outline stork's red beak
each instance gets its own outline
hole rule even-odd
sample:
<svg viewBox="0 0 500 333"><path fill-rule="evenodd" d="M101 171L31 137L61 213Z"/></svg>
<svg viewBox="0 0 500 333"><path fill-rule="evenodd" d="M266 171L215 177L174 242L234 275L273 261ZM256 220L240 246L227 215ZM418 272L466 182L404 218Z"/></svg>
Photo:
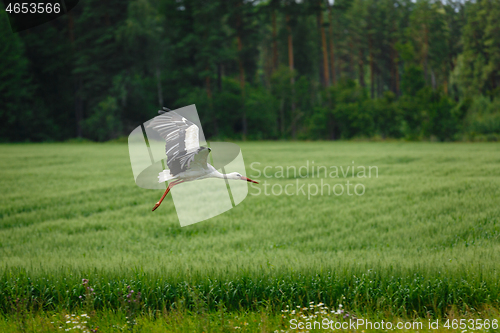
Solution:
<svg viewBox="0 0 500 333"><path fill-rule="evenodd" d="M258 182L250 179L246 177L242 176L241 178L242 180L246 180L246 181L254 183L259 184Z"/></svg>

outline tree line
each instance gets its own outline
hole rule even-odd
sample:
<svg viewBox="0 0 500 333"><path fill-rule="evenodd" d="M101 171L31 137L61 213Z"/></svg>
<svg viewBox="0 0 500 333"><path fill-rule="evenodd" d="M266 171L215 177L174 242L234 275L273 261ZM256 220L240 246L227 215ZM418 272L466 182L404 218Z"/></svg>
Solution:
<svg viewBox="0 0 500 333"><path fill-rule="evenodd" d="M498 140L500 134L500 0L461 1L457 0L300 0L85 0L65 15L53 21L17 34L11 33L6 13L0 12L0 141L39 141L62 140L78 137L103 141L127 135L132 129L153 117L161 106L175 108L196 103L206 136L227 139L310 139L392 138L451 140Z"/></svg>

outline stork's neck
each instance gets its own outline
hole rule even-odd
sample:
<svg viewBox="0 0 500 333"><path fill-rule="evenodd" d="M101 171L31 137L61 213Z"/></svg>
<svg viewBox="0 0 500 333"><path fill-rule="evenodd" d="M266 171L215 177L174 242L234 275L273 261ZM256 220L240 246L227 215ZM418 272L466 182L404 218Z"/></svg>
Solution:
<svg viewBox="0 0 500 333"><path fill-rule="evenodd" d="M223 174L216 170L213 170L212 173L211 173L214 178L219 178L223 179L227 178L227 175Z"/></svg>
<svg viewBox="0 0 500 333"><path fill-rule="evenodd" d="M210 165L212 172L211 172L209 177L213 178L228 179L234 179L233 174L223 174L216 170L214 167Z"/></svg>

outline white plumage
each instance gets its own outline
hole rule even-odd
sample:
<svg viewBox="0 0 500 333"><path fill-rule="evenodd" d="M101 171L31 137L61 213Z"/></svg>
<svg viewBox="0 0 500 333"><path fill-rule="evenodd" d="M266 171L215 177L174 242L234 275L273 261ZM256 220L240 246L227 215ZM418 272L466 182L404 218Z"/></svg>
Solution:
<svg viewBox="0 0 500 333"><path fill-rule="evenodd" d="M192 152L196 150L200 147L199 144L199 128L195 125L193 124L186 129L185 140L185 146L188 153Z"/></svg>
<svg viewBox="0 0 500 333"><path fill-rule="evenodd" d="M228 174L222 174L206 161L211 148L199 146L199 129L197 125L176 113L166 108L162 108L165 110L159 110L159 116L155 117L148 126L157 131L166 143L165 149L167 157L167 162L168 170L164 170L159 173L158 179L160 183L168 181L171 181L162 197L156 204L152 210L156 210L172 187L183 182L211 178L242 180L255 183L258 183L236 172Z"/></svg>

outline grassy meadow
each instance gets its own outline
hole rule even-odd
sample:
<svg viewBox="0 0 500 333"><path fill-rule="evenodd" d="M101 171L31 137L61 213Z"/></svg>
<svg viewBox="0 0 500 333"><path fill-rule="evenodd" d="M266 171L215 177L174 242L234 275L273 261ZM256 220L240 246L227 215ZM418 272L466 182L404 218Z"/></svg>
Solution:
<svg viewBox="0 0 500 333"><path fill-rule="evenodd" d="M311 302L322 302L335 310L340 303L348 314L376 318L444 318L452 313L462 316L483 316L500 307L500 145L492 143L322 142L240 142L248 176L260 182L260 194L251 186L247 198L232 210L206 221L181 228L170 194L156 212L150 211L164 191L140 189L134 182L126 144L65 143L0 145L0 308L6 332L10 316L19 315L19 308L58 314L87 311L139 311L124 305L125 295L132 289L140 293L140 311L141 315L184 310L216 317L238 313L253 319L263 312L271 318L268 327L287 327L279 314L285 307L306 306ZM307 195L309 187L314 194L315 185L345 185L347 181L364 186L364 195L342 193ZM309 163L309 174L286 174L287 167L300 167ZM326 166L330 172L312 173L313 160L315 166ZM339 168L338 178L329 177L334 165ZM356 171L354 177L341 171L353 166ZM366 167L366 178L357 177L361 166ZM273 195L289 184L288 194ZM304 185L305 194L297 190L297 184ZM376 167L368 178L368 166Z"/></svg>

